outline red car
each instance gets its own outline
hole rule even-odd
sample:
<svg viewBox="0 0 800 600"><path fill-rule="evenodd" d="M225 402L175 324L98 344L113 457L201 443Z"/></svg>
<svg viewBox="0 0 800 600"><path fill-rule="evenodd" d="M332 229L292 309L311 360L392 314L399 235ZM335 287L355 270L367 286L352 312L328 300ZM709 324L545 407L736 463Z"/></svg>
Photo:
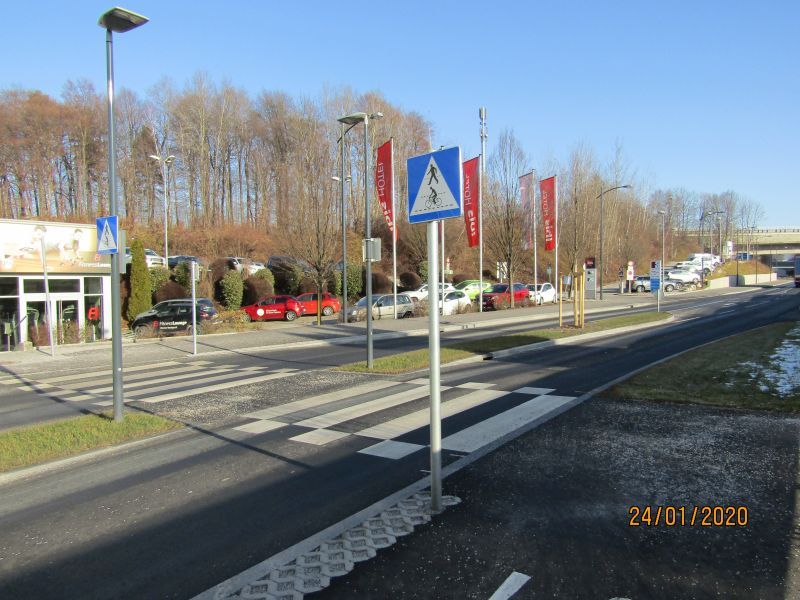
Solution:
<svg viewBox="0 0 800 600"><path fill-rule="evenodd" d="M487 290L483 292L483 309L497 309L510 307L510 303L509 284L498 283L493 285ZM514 302L515 306L527 306L529 302L529 290L524 284L516 283L513 286Z"/></svg>
<svg viewBox="0 0 800 600"><path fill-rule="evenodd" d="M341 311L341 303L336 297L327 292L322 294L321 305L321 311L324 316L329 316ZM297 300L304 306L305 314L317 315L317 299L318 295L315 293L306 293L297 297Z"/></svg>
<svg viewBox="0 0 800 600"><path fill-rule="evenodd" d="M283 319L291 321L304 314L304 307L295 297L288 295L274 295L265 297L254 304L245 306L240 309L246 312L246 320L257 321L275 319Z"/></svg>

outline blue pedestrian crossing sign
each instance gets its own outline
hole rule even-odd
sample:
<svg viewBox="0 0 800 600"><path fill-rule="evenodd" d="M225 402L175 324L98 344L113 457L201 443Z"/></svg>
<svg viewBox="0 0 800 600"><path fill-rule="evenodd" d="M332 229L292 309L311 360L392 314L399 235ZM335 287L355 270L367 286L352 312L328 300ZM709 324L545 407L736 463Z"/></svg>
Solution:
<svg viewBox="0 0 800 600"><path fill-rule="evenodd" d="M420 223L462 216L462 171L460 147L453 147L410 158L407 162L408 184L408 206L409 224Z"/></svg>
<svg viewBox="0 0 800 600"><path fill-rule="evenodd" d="M100 217L96 219L97 235L97 254L116 254L119 252L118 243L118 216L109 216L107 217Z"/></svg>

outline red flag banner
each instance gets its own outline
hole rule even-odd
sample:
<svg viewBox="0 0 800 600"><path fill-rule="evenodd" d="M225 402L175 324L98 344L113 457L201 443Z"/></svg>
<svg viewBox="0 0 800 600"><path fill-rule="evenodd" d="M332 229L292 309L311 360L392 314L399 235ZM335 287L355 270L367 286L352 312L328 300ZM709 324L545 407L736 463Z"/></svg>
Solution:
<svg viewBox="0 0 800 600"><path fill-rule="evenodd" d="M391 139L377 149L377 155L375 177L375 182L378 200L390 231L396 236L396 232L394 226L393 203L393 139Z"/></svg>
<svg viewBox="0 0 800 600"><path fill-rule="evenodd" d="M557 232L556 215L556 178L554 176L540 181L540 190L542 210L542 220L544 229L545 241L545 250L550 251L555 249Z"/></svg>
<svg viewBox="0 0 800 600"><path fill-rule="evenodd" d="M479 212L480 190L480 178L479 161L480 157L476 157L462 163L463 181L463 202L464 214L468 245L470 248L475 247L479 244Z"/></svg>
<svg viewBox="0 0 800 600"><path fill-rule="evenodd" d="M533 247L532 234L534 225L533 220L533 200L535 193L533 188L534 184L533 171L519 177L520 199L524 217L525 228L527 232L528 249Z"/></svg>

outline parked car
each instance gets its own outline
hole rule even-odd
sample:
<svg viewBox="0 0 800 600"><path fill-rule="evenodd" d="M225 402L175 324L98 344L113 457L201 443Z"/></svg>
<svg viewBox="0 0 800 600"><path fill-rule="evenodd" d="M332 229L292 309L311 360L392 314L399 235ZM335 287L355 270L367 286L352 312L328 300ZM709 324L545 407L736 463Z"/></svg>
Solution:
<svg viewBox="0 0 800 600"><path fill-rule="evenodd" d="M428 295L428 285L426 284L415 290L409 291L404 293L414 300L421 301L426 300ZM455 291L456 288L450 283L445 283L443 290L445 294L449 292ZM437 287L441 288L440 282Z"/></svg>
<svg viewBox="0 0 800 600"><path fill-rule="evenodd" d="M466 280L461 282L460 282L454 286L455 290L464 291L471 300L475 300L479 294L480 290L480 280ZM491 284L485 281L483 283L484 290L489 288Z"/></svg>
<svg viewBox="0 0 800 600"><path fill-rule="evenodd" d="M394 310L394 298L393 294L373 295L372 312L373 319L388 318L393 318L395 313ZM397 293L397 318L406 318L413 317L414 305L412 300L407 293ZM347 312L348 322L356 321L366 319L367 300L365 296L354 305L347 308Z"/></svg>
<svg viewBox="0 0 800 600"><path fill-rule="evenodd" d="M324 316L329 316L341 311L341 303L336 297L327 292L322 294L321 299L321 311ZM316 315L318 309L317 305L318 293L306 293L301 295L297 296L297 300L303 305L306 314Z"/></svg>
<svg viewBox="0 0 800 600"><path fill-rule="evenodd" d="M152 268L157 266L166 267L167 263L165 259L153 250L148 248L144 249L146 263L148 268ZM126 264L131 263L132 259L132 255L130 247L125 247L125 260Z"/></svg>
<svg viewBox="0 0 800 600"><path fill-rule="evenodd" d="M174 255L168 257L167 264L170 269L173 269L179 265L178 264L196 262L199 266L200 262L198 257L190 255Z"/></svg>
<svg viewBox="0 0 800 600"><path fill-rule="evenodd" d="M137 337L149 335L172 333L183 331L192 335L194 327L192 320L192 308L191 301L179 303L173 303L155 310L147 311L136 317L131 324L131 329ZM202 309L198 306L195 313L196 320L194 322L198 327L199 332L202 328L202 323L211 321L217 313Z"/></svg>
<svg viewBox="0 0 800 600"><path fill-rule="evenodd" d="M665 272L665 277L674 280L679 281L685 284L698 284L701 279L700 275L696 272L676 269L671 269L666 271Z"/></svg>
<svg viewBox="0 0 800 600"><path fill-rule="evenodd" d="M446 294L442 303L440 303L442 307L442 313L444 316L458 314L472 311L472 302L466 292L461 290L455 290Z"/></svg>
<svg viewBox="0 0 800 600"><path fill-rule="evenodd" d="M136 315L135 319L154 314L162 310L175 306L187 304L191 307L191 298L181 298L166 300L158 303L148 310ZM217 312L211 299L207 298L196 298L197 307L196 310L205 314L207 318L212 319L217 316Z"/></svg>
<svg viewBox="0 0 800 600"><path fill-rule="evenodd" d="M252 275L262 269L266 268L264 263L252 260L245 257L233 257L229 256L225 257L231 267L239 272L245 272L249 275Z"/></svg>
<svg viewBox="0 0 800 600"><path fill-rule="evenodd" d="M287 321L292 321L306 313L304 307L295 297L288 295L271 295L263 298L253 304L241 307L241 310L245 312L246 316L246 320L252 321L273 320L285 319Z"/></svg>
<svg viewBox="0 0 800 600"><path fill-rule="evenodd" d="M637 276L632 286L634 291L641 293L651 291L651 281L649 276ZM684 285L681 281L669 279L664 279L663 288L665 292L671 292L675 290L683 290Z"/></svg>
<svg viewBox="0 0 800 600"><path fill-rule="evenodd" d="M484 310L489 309L495 310L510 307L511 301L511 292L509 292L509 285L502 283L493 284L490 289L483 292L483 306ZM529 290L524 284L518 283L513 283L513 295L515 306L526 305L529 303Z"/></svg>
<svg viewBox="0 0 800 600"><path fill-rule="evenodd" d="M546 302L553 303L557 301L557 293L554 287L548 282L540 284L526 284L529 291L529 300L536 305L541 305Z"/></svg>

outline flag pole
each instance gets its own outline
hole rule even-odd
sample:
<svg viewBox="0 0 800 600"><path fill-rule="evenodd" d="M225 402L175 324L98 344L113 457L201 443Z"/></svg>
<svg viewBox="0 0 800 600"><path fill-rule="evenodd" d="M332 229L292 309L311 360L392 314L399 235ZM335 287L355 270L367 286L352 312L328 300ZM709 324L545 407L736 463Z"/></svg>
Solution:
<svg viewBox="0 0 800 600"><path fill-rule="evenodd" d="M534 263L534 301L536 304L536 290L538 290L538 266L537 243L536 211L536 172L534 168L532 171L532 192L531 196L532 206L532 217L533 239L533 249L534 253L533 257Z"/></svg>
<svg viewBox="0 0 800 600"><path fill-rule="evenodd" d="M480 177L478 195L479 202L478 207L479 233L479 287L478 300L479 312L483 312L483 219L482 215L483 201L483 191L485 175L486 137L486 111L485 107L479 107L481 149L480 162Z"/></svg>
<svg viewBox="0 0 800 600"><path fill-rule="evenodd" d="M394 317L397 320L397 268L396 251L397 229L397 219L395 203L395 178L394 151L393 136L390 139L390 160L392 171L392 193L391 197L392 215L392 229L391 227L392 241L393 271L393 295Z"/></svg>
<svg viewBox="0 0 800 600"><path fill-rule="evenodd" d="M558 191L557 174L554 178L554 185L555 197L554 201L555 229L555 265L556 279L560 278L558 261L559 253L559 244L558 242L559 236L558 209L559 203Z"/></svg>

